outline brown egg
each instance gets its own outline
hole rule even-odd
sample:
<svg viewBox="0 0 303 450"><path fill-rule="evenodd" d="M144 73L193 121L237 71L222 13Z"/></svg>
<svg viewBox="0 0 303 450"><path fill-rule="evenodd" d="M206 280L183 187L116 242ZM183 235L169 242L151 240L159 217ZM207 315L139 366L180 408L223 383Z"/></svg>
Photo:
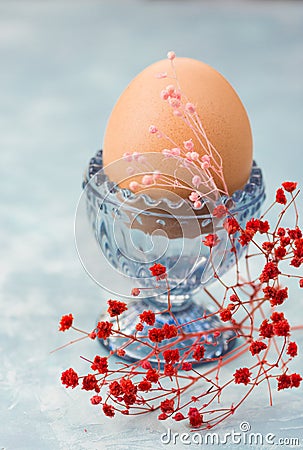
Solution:
<svg viewBox="0 0 303 450"><path fill-rule="evenodd" d="M208 139L222 157L224 176L229 194L243 187L249 178L252 162L252 136L249 120L243 104L235 91L223 76L213 68L202 62L187 58L176 58L174 62L182 93L194 105L203 125ZM176 85L176 81L169 78L157 78L156 74L166 72L172 74L171 62L167 59L152 64L135 77L119 98L112 112L108 122L104 138L103 155L105 166L122 158L125 152L160 152L164 149L174 147L163 137L159 138L154 134L149 134L149 127L153 125L175 142L176 146L182 148L183 142L192 139L194 144L194 150L202 156L205 152L190 129L180 118L173 115L172 108L160 98L160 92L170 84ZM129 187L129 181L121 182L121 173L113 167L109 176L123 187ZM213 174L218 187L223 188L222 183L217 176ZM181 194L179 190L178 195L187 196L188 192Z"/></svg>

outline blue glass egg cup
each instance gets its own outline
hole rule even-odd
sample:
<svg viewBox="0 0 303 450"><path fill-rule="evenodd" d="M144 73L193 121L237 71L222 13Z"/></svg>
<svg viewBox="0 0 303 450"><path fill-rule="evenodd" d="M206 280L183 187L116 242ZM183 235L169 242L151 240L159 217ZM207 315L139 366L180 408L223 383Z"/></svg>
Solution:
<svg viewBox="0 0 303 450"><path fill-rule="evenodd" d="M134 194L127 189L122 189L109 180L103 170L102 149L90 161L83 183L86 195L87 213L96 238L107 260L113 269L133 279L135 287L142 288L140 296L132 299L128 304L128 310L119 318L120 330L128 336L135 335L138 317L144 310L163 311L167 308L167 288L165 280L156 282L151 276L149 268L155 263L162 263L167 269L171 295L172 310L175 319L185 333L200 333L199 342L205 346L205 354L202 363L224 355L233 348L237 339L233 330L222 323L216 315L204 318L210 313L203 304L203 293L197 294L202 287L214 282L214 263L218 275L222 276L235 262L235 255L231 250L231 246L221 218L215 224L215 230L220 240L215 249L215 258L210 265L209 248L202 244L202 240L212 227L216 219L204 210L200 213L184 214L191 207L186 199L174 203L166 199L154 200L145 194ZM249 218L258 216L265 197L265 188L261 170L254 161L249 179L243 190L236 191L231 197L222 197L219 202L227 206L243 228ZM149 357L150 350L148 346L134 342L124 348L125 352L123 359L130 361L139 361L148 358L152 364L158 364L160 358L154 355ZM197 364L188 350L198 340L195 336L175 344L174 348L178 348L181 355L187 354L185 361ZM114 351L124 346L128 340L114 335L105 340L99 340L109 351ZM174 319L167 313L156 314L155 328L161 328L165 323L174 324ZM170 235L169 226L176 221L180 230L185 230L185 235L179 236ZM137 336L146 341L146 328L141 332L137 332ZM243 248L236 242L237 258L241 256ZM223 327L228 328L219 334L214 332ZM109 320L107 315L98 320ZM165 345L169 341L163 341L160 346ZM112 318L113 323L116 327L116 319Z"/></svg>

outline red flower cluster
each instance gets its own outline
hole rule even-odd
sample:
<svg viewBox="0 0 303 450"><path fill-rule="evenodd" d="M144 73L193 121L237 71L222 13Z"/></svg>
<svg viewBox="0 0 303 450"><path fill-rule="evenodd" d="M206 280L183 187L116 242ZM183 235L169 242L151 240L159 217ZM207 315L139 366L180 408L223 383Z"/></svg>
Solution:
<svg viewBox="0 0 303 450"><path fill-rule="evenodd" d="M250 346L249 348L253 356L260 353L261 351L266 349L267 347L267 346L264 342L260 341L253 341Z"/></svg>
<svg viewBox="0 0 303 450"><path fill-rule="evenodd" d="M69 368L69 369L63 372L61 376L62 385L63 384L67 386L65 387L70 387L75 388L79 383L79 378L76 372L71 368Z"/></svg>
<svg viewBox="0 0 303 450"><path fill-rule="evenodd" d="M106 357L101 357L97 355L98 356L95 356L93 363L91 366L92 370L98 371L101 374L103 374L108 372L108 358Z"/></svg>
<svg viewBox="0 0 303 450"><path fill-rule="evenodd" d="M209 247L212 248L216 246L220 241L217 235L215 234L208 234L203 241L202 241L204 245Z"/></svg>
<svg viewBox="0 0 303 450"><path fill-rule="evenodd" d="M172 414L174 411L174 399L166 399L160 403L160 408L163 413L168 414Z"/></svg>
<svg viewBox="0 0 303 450"><path fill-rule="evenodd" d="M149 310L148 311L144 311L139 315L141 322L144 322L149 325L153 326L155 322L155 313L153 311Z"/></svg>
<svg viewBox="0 0 303 450"><path fill-rule="evenodd" d="M292 357L293 357L297 356L298 352L298 348L296 343L295 342L291 342L289 344L288 343L287 354L291 356Z"/></svg>
<svg viewBox="0 0 303 450"><path fill-rule="evenodd" d="M193 355L192 353L193 358L197 361L199 361L204 358L205 352L205 347L202 345L196 345L194 348Z"/></svg>
<svg viewBox="0 0 303 450"><path fill-rule="evenodd" d="M278 384L278 391L281 390L289 388L293 388L293 387L297 388L299 387L302 380L302 378L299 374L295 373L290 375L288 375L285 373L283 374L277 378Z"/></svg>
<svg viewBox="0 0 303 450"><path fill-rule="evenodd" d="M94 390L98 393L100 392L100 388L98 384L98 382L95 376L95 375L88 374L87 376L83 377L82 384L82 389L89 391L90 390Z"/></svg>
<svg viewBox="0 0 303 450"><path fill-rule="evenodd" d="M166 278L167 274L166 273L166 268L164 265L157 263L154 264L154 265L149 268L149 269L151 272L152 276L156 277L157 281L158 280Z"/></svg>
<svg viewBox="0 0 303 450"><path fill-rule="evenodd" d="M108 306L109 304L108 312L110 316L110 317L114 317L118 316L128 309L126 303L119 301L110 299L109 301L108 299Z"/></svg>
<svg viewBox="0 0 303 450"><path fill-rule="evenodd" d="M285 191L286 191L290 193L294 191L297 187L297 182L283 182L282 185Z"/></svg>
<svg viewBox="0 0 303 450"><path fill-rule="evenodd" d="M73 321L73 315L71 314L67 315L62 316L59 325L59 331L63 331L63 332L67 330L72 327Z"/></svg>
<svg viewBox="0 0 303 450"><path fill-rule="evenodd" d="M278 188L280 189L277 189L276 194L276 202L284 205L287 203L287 199L284 192L282 188Z"/></svg>
<svg viewBox="0 0 303 450"><path fill-rule="evenodd" d="M276 279L280 273L280 272L277 266L273 261L266 263L260 276L259 279L261 283L267 282L271 279Z"/></svg>
<svg viewBox="0 0 303 450"><path fill-rule="evenodd" d="M283 304L284 300L288 298L288 289L287 287L282 289L277 289L273 287L268 286L263 289L264 295L265 298L270 300L270 303L272 307L277 306Z"/></svg>
<svg viewBox="0 0 303 450"><path fill-rule="evenodd" d="M102 322L98 322L97 327L97 335L99 339L106 339L112 334L112 330L113 324L109 322L105 321L100 321Z"/></svg>
<svg viewBox="0 0 303 450"><path fill-rule="evenodd" d="M279 336L287 336L289 335L290 327L289 322L285 318L283 313L275 312L271 315L272 324L267 320L269 319L264 319L260 326L259 331L260 336L266 338L270 338L274 336L274 335Z"/></svg>
<svg viewBox="0 0 303 450"><path fill-rule="evenodd" d="M246 385L250 382L250 378L252 374L248 368L239 368L241 369L237 369L235 373L233 374L235 383L238 384L242 384Z"/></svg>
<svg viewBox="0 0 303 450"><path fill-rule="evenodd" d="M224 227L230 236L234 234L238 231L240 230L240 226L237 220L234 217L230 217L226 219L223 224Z"/></svg>
<svg viewBox="0 0 303 450"><path fill-rule="evenodd" d="M188 415L190 423L191 426L196 428L201 426L203 421L203 417L202 415L197 408L193 407L192 406L189 410Z"/></svg>

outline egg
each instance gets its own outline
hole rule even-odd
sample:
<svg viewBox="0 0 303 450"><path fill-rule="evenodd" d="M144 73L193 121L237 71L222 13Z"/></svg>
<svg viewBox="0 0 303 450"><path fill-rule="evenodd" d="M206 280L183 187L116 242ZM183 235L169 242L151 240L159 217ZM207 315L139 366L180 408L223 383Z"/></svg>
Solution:
<svg viewBox="0 0 303 450"><path fill-rule="evenodd" d="M178 115L174 115L171 106L159 94L170 85L178 86L187 102L193 104L206 134L208 140L222 158L223 172L226 187L229 194L243 188L249 177L252 164L252 152L253 146L251 129L247 113L238 95L226 79L217 70L202 62L194 59L177 57L173 60L177 76L177 82L173 77L173 70L169 59L159 61L149 66L134 78L119 98L110 115L104 136L103 155L104 167L121 159L125 153L136 152L143 154L151 152L156 152L160 155L164 149L175 147L184 148L184 142L191 140L194 149L200 156L205 155L205 151L199 139L186 123ZM130 179L122 180L118 165L113 164L109 176L122 187L129 187ZM212 174L218 188L223 189L222 179L214 172ZM188 196L188 191L178 190L178 194L184 197ZM149 133L151 125L162 133ZM167 190L175 191L173 184ZM168 77L160 76L156 75L168 73Z"/></svg>

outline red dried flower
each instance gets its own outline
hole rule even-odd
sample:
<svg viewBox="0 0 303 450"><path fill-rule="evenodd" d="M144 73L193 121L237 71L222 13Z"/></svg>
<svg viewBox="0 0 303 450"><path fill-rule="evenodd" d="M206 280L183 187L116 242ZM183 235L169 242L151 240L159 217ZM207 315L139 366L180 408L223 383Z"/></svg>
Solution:
<svg viewBox="0 0 303 450"><path fill-rule="evenodd" d="M284 314L283 312L278 312L276 311L272 313L271 317L270 317L273 322L274 323L278 322L284 319L285 319Z"/></svg>
<svg viewBox="0 0 303 450"><path fill-rule="evenodd" d="M192 364L188 362L183 362L181 369L185 371L189 371L192 370Z"/></svg>
<svg viewBox="0 0 303 450"><path fill-rule="evenodd" d="M90 390L95 390L96 392L100 392L100 388L99 388L97 379L96 379L95 375L94 375L89 374L83 378L82 383L82 389L85 390L89 391Z"/></svg>
<svg viewBox="0 0 303 450"><path fill-rule="evenodd" d="M136 404L136 395L134 394L126 394L128 393L124 394L123 399L124 402L127 407L129 407L129 406L134 404L135 402Z"/></svg>
<svg viewBox="0 0 303 450"><path fill-rule="evenodd" d="M269 231L270 227L269 223L270 222L266 221L259 220L259 232L262 234L267 233Z"/></svg>
<svg viewBox="0 0 303 450"><path fill-rule="evenodd" d="M165 335L163 330L158 328L153 328L148 331L148 336L151 342L159 343L163 341L165 339Z"/></svg>
<svg viewBox="0 0 303 450"><path fill-rule="evenodd" d="M251 218L246 224L246 230L250 230L254 232L255 234L258 230L259 232L260 225L260 221L259 219Z"/></svg>
<svg viewBox="0 0 303 450"><path fill-rule="evenodd" d="M271 306L275 306L280 305L284 302L284 300L288 298L288 288L286 287L287 288L277 290L274 297L270 300Z"/></svg>
<svg viewBox="0 0 303 450"><path fill-rule="evenodd" d="M138 332L139 330L139 332L143 330L144 328L143 324L141 323L136 324L136 327L135 327Z"/></svg>
<svg viewBox="0 0 303 450"><path fill-rule="evenodd" d="M293 257L290 264L295 267L298 268L300 267L303 261L303 258L294 257L294 259Z"/></svg>
<svg viewBox="0 0 303 450"><path fill-rule="evenodd" d="M225 217L228 212L228 209L223 205L219 205L215 207L212 213L213 216L219 218Z"/></svg>
<svg viewBox="0 0 303 450"><path fill-rule="evenodd" d="M274 299L276 295L277 289L273 287L267 286L263 289L264 297L266 299Z"/></svg>
<svg viewBox="0 0 303 450"><path fill-rule="evenodd" d="M240 302L239 301L239 299L238 295L234 294L233 293L230 297L230 301L236 303Z"/></svg>
<svg viewBox="0 0 303 450"><path fill-rule="evenodd" d="M175 414L172 418L176 421L180 421L185 419L184 415L180 412L179 412Z"/></svg>
<svg viewBox="0 0 303 450"><path fill-rule="evenodd" d="M287 336L289 335L290 327L289 323L286 318L273 324L273 330L275 335L280 336Z"/></svg>
<svg viewBox="0 0 303 450"><path fill-rule="evenodd" d="M290 375L291 379L291 388L293 387L298 388L300 385L301 380L302 382L302 378L299 374L295 373Z"/></svg>
<svg viewBox="0 0 303 450"><path fill-rule="evenodd" d="M180 357L180 354L178 349L168 349L163 352L163 356L166 362L166 363L170 363L173 364L179 361Z"/></svg>
<svg viewBox="0 0 303 450"><path fill-rule="evenodd" d="M91 400L91 404L96 405L100 404L101 400L102 402L102 397L98 395L94 395L96 396L91 397L90 402Z"/></svg>
<svg viewBox="0 0 303 450"><path fill-rule="evenodd" d="M293 240L302 238L302 233L299 227L298 226L294 229L288 229L287 231L290 238L293 239Z"/></svg>
<svg viewBox="0 0 303 450"><path fill-rule="evenodd" d="M97 330L97 335L99 339L106 339L112 334L112 330L113 324L109 322L105 321L101 321L103 322L98 322L96 332Z"/></svg>
<svg viewBox="0 0 303 450"><path fill-rule="evenodd" d="M299 374L295 373L290 375L284 374L280 375L282 376L277 377L278 385L278 391L283 389L292 388L294 387L297 388L299 387L302 380L302 378Z"/></svg>
<svg viewBox="0 0 303 450"><path fill-rule="evenodd" d="M259 278L260 282L267 282L271 279L275 279L281 273L275 263L271 261L271 262L266 263L261 274Z"/></svg>
<svg viewBox="0 0 303 450"><path fill-rule="evenodd" d="M299 280L299 284L300 288L303 288L303 278Z"/></svg>
<svg viewBox="0 0 303 450"><path fill-rule="evenodd" d="M95 356L93 363L91 366L92 370L95 370L102 374L107 373L108 371L108 361L107 357L101 357L97 355L98 356Z"/></svg>
<svg viewBox="0 0 303 450"><path fill-rule="evenodd" d="M203 345L196 345L194 348L194 353L193 351L192 357L197 361L199 361L204 358L205 353L205 349Z"/></svg>
<svg viewBox="0 0 303 450"><path fill-rule="evenodd" d="M286 230L285 232L285 228L281 227L279 227L277 231L277 235L280 237L281 237L285 236Z"/></svg>
<svg viewBox="0 0 303 450"><path fill-rule="evenodd" d="M287 200L284 192L282 188L278 188L280 189L277 189L276 194L276 201L277 203L284 204L284 206L287 202Z"/></svg>
<svg viewBox="0 0 303 450"><path fill-rule="evenodd" d="M119 301L110 299L107 303L108 303L109 307L107 311L111 317L115 317L118 316L128 309L126 303Z"/></svg>
<svg viewBox="0 0 303 450"><path fill-rule="evenodd" d="M289 245L290 243L290 238L287 236L283 236L280 238L280 242L281 246L284 246L285 247Z"/></svg>
<svg viewBox="0 0 303 450"><path fill-rule="evenodd" d="M260 341L253 341L250 346L249 348L253 356L260 353L261 351L266 349L267 347L267 346L264 342Z"/></svg>
<svg viewBox="0 0 303 450"><path fill-rule="evenodd" d="M277 260L281 259L286 255L286 251L285 247L281 246L280 246L275 249L275 256Z"/></svg>
<svg viewBox="0 0 303 450"><path fill-rule="evenodd" d="M63 332L67 330L71 327L73 323L73 319L74 319L72 314L68 314L70 315L66 315L62 316L59 325L60 325L59 330L59 331L63 331Z"/></svg>
<svg viewBox="0 0 303 450"><path fill-rule="evenodd" d="M131 292L131 295L134 296L139 296L140 294L140 289L138 288L133 288Z"/></svg>
<svg viewBox="0 0 303 450"><path fill-rule="evenodd" d="M233 217L229 217L224 221L223 225L226 230L230 235L234 234L238 231L240 230L240 226L237 220Z"/></svg>
<svg viewBox="0 0 303 450"><path fill-rule="evenodd" d="M290 193L294 191L297 187L297 182L283 182L282 185L285 191L286 191Z"/></svg>
<svg viewBox="0 0 303 450"><path fill-rule="evenodd" d="M158 420L165 420L169 417L164 413L161 413L158 417Z"/></svg>
<svg viewBox="0 0 303 450"><path fill-rule="evenodd" d="M65 387L70 387L75 388L79 383L79 378L76 372L71 368L68 369L62 373L61 378L62 384L65 385L67 386Z"/></svg>
<svg viewBox="0 0 303 450"><path fill-rule="evenodd" d="M202 425L203 421L203 417L197 408L193 407L191 407L190 409L189 407L188 418L189 416L190 425L193 427L198 427Z"/></svg>
<svg viewBox="0 0 303 450"><path fill-rule="evenodd" d="M239 368L241 369L237 369L235 373L233 374L235 383L238 384L242 384L247 385L250 381L251 373L248 368Z"/></svg>
<svg viewBox="0 0 303 450"><path fill-rule="evenodd" d="M155 313L153 311L149 310L148 311L144 311L139 315L141 322L144 322L149 325L154 325L155 321Z"/></svg>
<svg viewBox="0 0 303 450"><path fill-rule="evenodd" d="M252 239L254 235L254 231L253 231L249 229L242 231L242 232L239 238L239 243L240 241L241 246L244 246L248 244Z"/></svg>
<svg viewBox="0 0 303 450"><path fill-rule="evenodd" d="M170 339L177 336L178 334L178 330L176 326L174 325L170 325L166 323L165 323L162 328L163 334L164 332L165 339Z"/></svg>
<svg viewBox="0 0 303 450"><path fill-rule="evenodd" d="M166 267L163 265L159 263L155 263L152 267L149 268L152 274L152 276L155 276L157 280L159 280L165 278L166 278L167 274L166 273Z"/></svg>
<svg viewBox="0 0 303 450"><path fill-rule="evenodd" d="M266 252L270 253L274 247L274 243L272 242L266 241L262 243L262 247Z"/></svg>
<svg viewBox="0 0 303 450"><path fill-rule="evenodd" d="M202 240L203 244L211 248L215 247L220 241L217 235L215 234L209 234L204 238L206 239Z"/></svg>
<svg viewBox="0 0 303 450"><path fill-rule="evenodd" d="M173 365L169 364L165 364L164 367L164 375L167 376L171 377L175 375L176 374L176 370Z"/></svg>
<svg viewBox="0 0 303 450"><path fill-rule="evenodd" d="M121 396L123 392L121 387L119 383L116 381L112 381L109 386L109 390L110 394L117 398L117 397Z"/></svg>
<svg viewBox="0 0 303 450"><path fill-rule="evenodd" d="M146 374L146 380L147 380L153 383L157 383L159 378L159 373L154 369L149 369Z"/></svg>
<svg viewBox="0 0 303 450"><path fill-rule="evenodd" d="M277 377L278 385L278 391L284 389L290 388L291 384L291 377L289 375L283 374L281 376Z"/></svg>
<svg viewBox="0 0 303 450"><path fill-rule="evenodd" d="M124 349L121 348L117 350L117 356L123 357L126 353Z"/></svg>
<svg viewBox="0 0 303 450"><path fill-rule="evenodd" d="M142 380L138 385L138 390L141 391L146 392L150 391L150 390L152 386L150 381L146 380Z"/></svg>
<svg viewBox="0 0 303 450"><path fill-rule="evenodd" d="M111 405L109 405L105 403L103 406L103 410L104 414L108 417L114 417L115 413L114 407Z"/></svg>
<svg viewBox="0 0 303 450"><path fill-rule="evenodd" d="M291 342L289 344L288 343L287 354L291 356L292 357L293 357L297 356L298 352L298 348L296 343L295 342Z"/></svg>
<svg viewBox="0 0 303 450"><path fill-rule="evenodd" d="M273 325L266 319L265 319L260 326L259 331L260 336L266 338L271 338L274 334L273 329Z"/></svg>
<svg viewBox="0 0 303 450"><path fill-rule="evenodd" d="M120 385L122 389L122 391L126 394L131 394L135 395L137 392L137 388L130 379L128 379L122 378L120 381Z"/></svg>
<svg viewBox="0 0 303 450"><path fill-rule="evenodd" d="M174 399L166 399L160 403L160 408L162 412L168 414L172 414L174 411Z"/></svg>
<svg viewBox="0 0 303 450"><path fill-rule="evenodd" d="M227 322L227 321L231 320L232 316L231 310L226 308L227 309L222 309L220 312L220 317L223 322Z"/></svg>

